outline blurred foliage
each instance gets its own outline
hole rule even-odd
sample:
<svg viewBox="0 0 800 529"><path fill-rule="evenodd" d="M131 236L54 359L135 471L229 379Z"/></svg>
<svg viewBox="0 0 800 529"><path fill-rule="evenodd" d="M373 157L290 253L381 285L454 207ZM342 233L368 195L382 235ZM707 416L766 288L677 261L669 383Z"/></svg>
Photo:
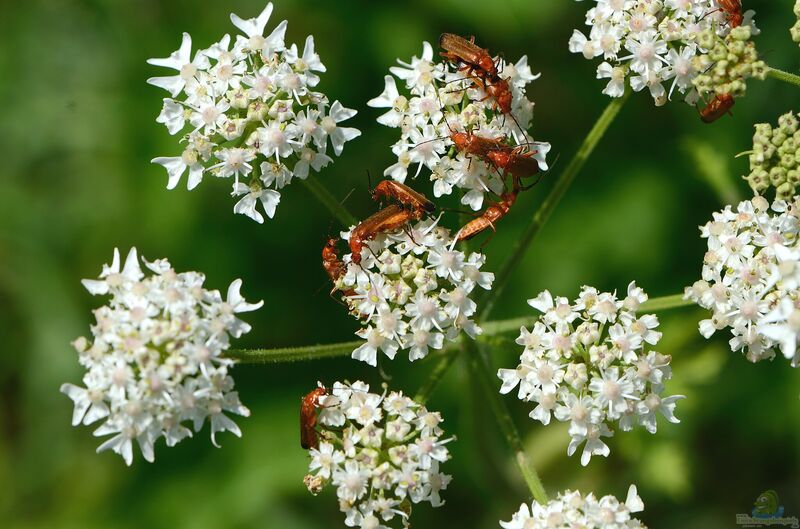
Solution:
<svg viewBox="0 0 800 529"><path fill-rule="evenodd" d="M96 454L90 428L69 426L72 403L57 391L63 381L79 381L80 371L68 341L87 332L96 301L83 290L78 279L96 275L115 247L137 246L147 258L168 256L178 270L204 270L211 288L224 288L234 277L243 277L247 298L266 300L266 307L247 318L255 327L242 346L279 346L351 340L355 325L327 295L318 253L333 221L301 185L287 188L276 219L261 226L233 212L227 184L208 179L195 191L165 191L166 175L148 159L177 152L174 138L154 122L163 93L143 82L156 71L144 59L164 56L178 46L181 31L189 31L201 47L231 31L228 12L254 17L264 4L250 0L222 2L93 0L33 0L0 3L0 129L0 337L0 528L300 528L344 526L331 491L314 500L301 485L308 458L297 443L297 399L320 379L381 380L375 371L347 359L295 365L236 368L235 379L253 417L241 421L244 438L223 437L224 450L215 450L202 434L170 450L158 444L156 465L138 459L129 470L114 453ZM648 95L633 97L514 275L494 316L511 317L529 313L525 300L544 288L573 297L581 284L621 290L634 278L653 296L676 293L696 279L704 250L696 228L721 206L717 194L745 196L746 160L732 156L750 148L753 123L772 121L798 104L797 88L770 80L752 85L732 117L710 126L702 124L691 107L678 103L655 109ZM664 338L659 350L674 355L675 377L670 392L687 394L677 410L682 424L663 428L658 435L618 434L609 459L594 458L587 469L566 456L566 428L534 425L519 402L508 400L549 491L576 488L623 496L630 482L638 482L647 507L642 519L653 528L732 528L736 512L748 512L759 493L775 488L789 515L799 515L800 377L783 359L754 366L728 351L724 336L703 342L695 329L701 312L685 309L662 315ZM378 126L365 102L382 90L384 73L397 57L408 58L444 31L478 35L479 42L511 59L525 53L543 77L531 86L537 104L536 135L554 145L557 175L607 102L591 63L568 53L566 43L573 28L581 26L586 5L564 0L453 0L400 2L279 0L273 18L289 20L288 42L299 42L312 33L328 70L320 88L360 112L353 123L364 132L320 178L339 198L356 189L346 205L361 217L373 208L366 192L366 169L376 174L390 163L394 132ZM447 470L455 476L444 509L416 509L415 527L495 527L529 497L481 395L463 363L458 361L429 405L444 412L448 432L458 435ZM800 60L788 33L792 2L758 2L759 48L769 64L795 72ZM522 197L488 247L489 267L497 267L550 186L546 181ZM411 367L402 359L387 367L393 387L414 393L432 367L430 360ZM493 350L494 367L512 364L516 346L498 341Z"/></svg>

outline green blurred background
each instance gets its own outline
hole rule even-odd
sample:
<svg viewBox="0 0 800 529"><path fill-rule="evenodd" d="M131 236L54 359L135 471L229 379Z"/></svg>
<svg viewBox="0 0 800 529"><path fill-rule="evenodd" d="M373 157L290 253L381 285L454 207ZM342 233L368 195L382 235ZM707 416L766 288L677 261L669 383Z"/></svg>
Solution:
<svg viewBox="0 0 800 529"><path fill-rule="evenodd" d="M155 122L163 93L144 81L158 72L144 60L169 54L187 30L203 48L229 31L228 12L254 17L264 6L261 1L32 0L0 3L0 160L0 528L281 528L344 527L332 490L313 499L301 484L308 458L297 442L298 399L320 379L382 381L374 370L348 359L281 366L236 368L237 385L253 416L239 421L245 437L222 436L223 450L212 448L206 431L170 450L159 442L155 465L138 458L130 469L113 453L96 454L90 427L70 427L72 403L57 390L62 381L79 382L81 373L69 341L88 332L94 300L78 280L96 275L115 247L137 246L146 258L168 256L178 270L203 270L210 288L224 289L233 278L243 277L246 297L266 300L265 308L247 317L255 329L241 345L269 347L350 340L356 324L327 295L318 253L333 220L301 184L286 189L276 219L260 225L233 213L228 183L206 179L198 189L167 191L165 171L148 160L178 152L174 138ZM748 163L732 156L751 147L752 125L797 108L798 88L770 80L753 84L733 113L713 126L702 125L693 109L679 102L658 110L646 94L634 95L518 269L494 314L499 318L530 314L525 300L545 288L573 297L582 283L620 291L634 278L653 296L677 293L696 279L705 248L696 228L727 200L750 193L739 178ZM610 458L594 458L587 469L566 455L566 427L533 424L521 403L507 399L549 492L572 488L623 497L630 482L638 483L647 508L640 518L653 528L735 527L734 513L749 512L758 494L775 488L790 515L799 515L800 378L784 359L753 365L728 351L725 337L702 341L695 328L702 314L692 308L662 314L662 352L674 355L675 377L667 391L689 396L678 408L681 425L664 425L657 435L622 433L612 439ZM568 53L566 44L573 28L582 27L586 5L564 0L452 0L399 2L279 0L271 23L288 18L287 42L301 42L312 33L327 70L320 89L360 113L351 123L364 132L320 178L339 198L356 189L346 205L362 217L374 208L367 195L366 169L378 175L392 160L388 147L396 132L379 126L365 101L382 91L383 77L396 58L420 53L422 39L434 42L442 31L477 35L479 42L511 59L527 53L534 70L544 73L529 91L536 103L536 139L551 141L561 170L608 101L594 77L595 64ZM529 497L467 366L457 363L429 404L444 413L446 430L459 436L446 469L455 476L442 509L418 506L412 520L415 527L495 527ZM795 72L800 64L800 51L789 39L792 0L758 2L759 49L769 64ZM487 249L489 269L496 269L551 185L547 180L522 197ZM433 363L399 360L388 366L392 387L413 393L425 380ZM494 367L512 365L518 348L506 342L491 349Z"/></svg>

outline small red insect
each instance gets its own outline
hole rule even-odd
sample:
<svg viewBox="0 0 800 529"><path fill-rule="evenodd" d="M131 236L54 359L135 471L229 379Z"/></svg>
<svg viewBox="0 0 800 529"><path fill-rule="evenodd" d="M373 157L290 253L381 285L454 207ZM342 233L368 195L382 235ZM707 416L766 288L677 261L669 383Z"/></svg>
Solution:
<svg viewBox="0 0 800 529"><path fill-rule="evenodd" d="M488 152L487 156L491 163L498 171L502 170L504 175L509 173L516 181L536 174L539 170L539 165L537 160L533 156L539 151L533 150L526 151L524 144L513 148L508 148L501 150L496 150Z"/></svg>
<svg viewBox="0 0 800 529"><path fill-rule="evenodd" d="M733 28L741 26L744 20L744 17L742 11L742 4L741 0L717 0L717 4L719 5L719 9L724 12L727 18L729 25Z"/></svg>
<svg viewBox="0 0 800 529"><path fill-rule="evenodd" d="M508 214L511 208L514 204L521 189L516 178L511 192L504 193L500 196L501 200L493 204L486 208L481 216L470 221L459 231L457 239L459 242L470 239L489 228L495 230L495 223Z"/></svg>
<svg viewBox="0 0 800 529"><path fill-rule="evenodd" d="M317 418L317 409L321 407L319 399L329 394L327 388L321 386L316 388L301 398L300 419L300 431L301 447L307 450L311 448L318 448L319 444L319 436L316 430Z"/></svg>
<svg viewBox="0 0 800 529"><path fill-rule="evenodd" d="M384 180L379 183L371 192L372 199L377 201L392 198L404 207L411 210L415 215L415 217L421 218L435 209L435 205L426 197L422 194L403 184L392 180Z"/></svg>
<svg viewBox="0 0 800 529"><path fill-rule="evenodd" d="M341 260L337 252L338 238L328 238L322 252L322 264L331 281L334 286L330 293L331 297L336 291L336 285L338 281L346 272L346 266ZM353 289L342 290L342 295L347 296L351 296L356 293Z"/></svg>
<svg viewBox="0 0 800 529"><path fill-rule="evenodd" d="M508 81L498 76L483 79L473 76L473 82L487 94L481 101L491 98L493 98L497 109L502 113L506 115L511 115L513 96Z"/></svg>
<svg viewBox="0 0 800 529"><path fill-rule="evenodd" d="M349 241L352 255L352 262L358 265L361 261L361 250L365 246L366 241L374 239L378 234L395 230L403 227L413 220L420 218L416 212L411 210L405 209L397 205L391 205L374 214L363 221L352 230Z"/></svg>
<svg viewBox="0 0 800 529"><path fill-rule="evenodd" d="M702 109L698 109L702 121L709 124L719 119L727 113L730 113L730 109L734 106L735 102L734 97L730 94L718 94L706 107Z"/></svg>
<svg viewBox="0 0 800 529"><path fill-rule="evenodd" d="M497 77L498 73L497 64L486 49L481 48L475 44L475 40L474 36L468 40L460 36L450 33L444 33L440 37L439 42L439 46L445 50L441 56L457 65L460 69L464 70L467 76L471 76L477 71L480 77Z"/></svg>
<svg viewBox="0 0 800 529"><path fill-rule="evenodd" d="M472 79L475 85L487 94L483 100L494 98L495 106L504 114L510 116L516 121L511 113L513 97L508 80L500 77L496 61L492 58L488 51L474 44L474 36L469 40L450 33L445 33L440 36L439 45L446 51L440 54L445 58L459 65L465 65L459 69L464 71L466 76Z"/></svg>
<svg viewBox="0 0 800 529"><path fill-rule="evenodd" d="M467 132L451 132L450 138L457 150L477 157L489 165L500 171L505 175L509 174L518 179L527 177L537 173L539 169L538 163L533 156L539 151L527 150L525 145L520 145L513 147L505 144L503 138L492 139L483 137Z"/></svg>
<svg viewBox="0 0 800 529"><path fill-rule="evenodd" d="M488 153L492 151L497 151L506 148L503 137L494 139L480 136L469 132L451 132L450 138L456 149L467 154L473 155L484 161L489 162Z"/></svg>
<svg viewBox="0 0 800 529"><path fill-rule="evenodd" d="M336 247L339 239L335 238L328 238L322 252L322 261L323 267L331 280L334 284L345 272L345 265L339 258Z"/></svg>

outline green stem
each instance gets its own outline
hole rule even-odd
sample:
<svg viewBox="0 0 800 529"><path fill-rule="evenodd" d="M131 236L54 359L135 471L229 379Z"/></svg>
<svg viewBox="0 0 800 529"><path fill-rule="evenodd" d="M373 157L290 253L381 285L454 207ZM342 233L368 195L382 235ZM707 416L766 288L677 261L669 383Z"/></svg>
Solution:
<svg viewBox="0 0 800 529"><path fill-rule="evenodd" d="M621 98L613 99L608 105L585 139L577 152L559 177L550 193L534 215L524 233L518 240L510 255L502 266L497 274L492 288L479 304L482 308L477 321L482 321L488 318L499 296L505 287L511 275L519 264L532 240L547 221L571 184L586 162L630 95L630 90L627 90Z"/></svg>
<svg viewBox="0 0 800 529"><path fill-rule="evenodd" d="M798 86L800 86L800 76L784 71L774 68L768 66L767 73L768 76L781 81Z"/></svg>
<svg viewBox="0 0 800 529"><path fill-rule="evenodd" d="M336 218L346 229L353 225L357 224L357 220L327 188L314 176L310 176L302 181L304 184L314 195Z"/></svg>
<svg viewBox="0 0 800 529"><path fill-rule="evenodd" d="M225 357L237 360L243 364L264 364L303 361L348 356L354 349L363 344L363 340L331 344L269 349L233 349L226 351ZM439 362L434 368L431 377L416 395L424 401L430 396L457 356L462 344L457 341L449 344L443 349ZM532 326L539 317L537 314L532 316L488 322L482 325L484 338L517 331L522 326ZM682 293L670 296L651 299L641 305L638 313L655 312L692 305L693 303L682 299Z"/></svg>
<svg viewBox="0 0 800 529"><path fill-rule="evenodd" d="M262 364L281 363L347 356L356 348L364 343L363 341L354 341L333 344L269 349L233 349L226 352L225 356L245 364Z"/></svg>
<svg viewBox="0 0 800 529"><path fill-rule="evenodd" d="M531 493L536 501L543 505L547 504L548 498L544 487L532 462L525 451L521 437L506 406L499 393L491 369L486 359L476 345L472 343L468 348L471 363L485 393L500 428L514 454L515 460Z"/></svg>
<svg viewBox="0 0 800 529"><path fill-rule="evenodd" d="M638 313L655 312L694 305L695 303L689 300L683 299L684 295L682 293L673 295L650 299L641 305L637 311Z"/></svg>
<svg viewBox="0 0 800 529"><path fill-rule="evenodd" d="M444 376L457 357L462 347L454 346L444 350L441 354L439 361L428 379L418 392L414 398L415 401L421 404L425 404L438 386Z"/></svg>

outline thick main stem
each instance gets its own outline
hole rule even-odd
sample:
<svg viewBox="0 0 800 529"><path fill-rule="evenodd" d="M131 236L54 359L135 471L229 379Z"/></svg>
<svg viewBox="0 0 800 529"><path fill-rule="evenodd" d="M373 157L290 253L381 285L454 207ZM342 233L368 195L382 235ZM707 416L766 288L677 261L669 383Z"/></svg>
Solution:
<svg viewBox="0 0 800 529"><path fill-rule="evenodd" d="M264 364L303 361L346 356L363 343L363 340L330 344L270 349L232 349L225 352L225 357L234 359L244 364ZM447 345L434 369L431 378L420 390L418 394L424 401L430 396L457 356L462 342L454 342ZM488 322L482 325L483 332L482 336L488 337L520 330L520 326L531 326L540 316L532 316ZM693 305L691 301L683 300L681 294L650 299L639 307L638 313L655 312L686 306Z"/></svg>
<svg viewBox="0 0 800 529"><path fill-rule="evenodd" d="M577 152L559 177L550 193L534 215L525 231L518 240L510 255L502 266L497 274L492 290L487 294L480 304L482 308L478 320L482 321L488 318L496 302L506 285L510 277L522 259L528 247L541 228L545 224L571 184L586 162L630 95L629 89L621 98L613 99L606 108L585 139Z"/></svg>
<svg viewBox="0 0 800 529"><path fill-rule="evenodd" d="M316 178L311 176L301 181L325 207L330 211L343 227L348 228L353 225L357 224L357 220L325 186Z"/></svg>
<svg viewBox="0 0 800 529"><path fill-rule="evenodd" d="M486 359L476 344L471 343L467 349L473 368L488 399L491 408L500 428L514 455L515 460L534 499L542 505L547 504L548 498L545 489L533 464L526 452L520 435L512 418L496 387L495 380Z"/></svg>
<svg viewBox="0 0 800 529"><path fill-rule="evenodd" d="M768 66L767 75L773 78L793 85L800 86L800 76L785 71L770 67Z"/></svg>

